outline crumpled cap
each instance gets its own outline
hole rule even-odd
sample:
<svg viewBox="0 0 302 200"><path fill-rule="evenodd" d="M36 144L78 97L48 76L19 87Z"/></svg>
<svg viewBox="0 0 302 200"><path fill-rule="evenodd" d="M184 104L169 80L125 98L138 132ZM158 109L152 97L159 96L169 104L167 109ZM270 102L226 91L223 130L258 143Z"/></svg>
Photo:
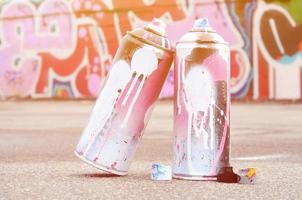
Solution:
<svg viewBox="0 0 302 200"><path fill-rule="evenodd" d="M151 179L157 181L164 181L171 180L172 178L172 171L170 166L163 165L161 164L152 164L152 166Z"/></svg>

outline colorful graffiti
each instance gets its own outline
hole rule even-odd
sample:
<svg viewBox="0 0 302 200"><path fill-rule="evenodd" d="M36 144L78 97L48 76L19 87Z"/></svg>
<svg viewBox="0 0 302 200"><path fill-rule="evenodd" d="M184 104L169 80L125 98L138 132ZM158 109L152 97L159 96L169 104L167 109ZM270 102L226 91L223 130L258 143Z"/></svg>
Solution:
<svg viewBox="0 0 302 200"><path fill-rule="evenodd" d="M296 0L292 0L287 4L281 1L266 0L226 1L208 0L134 0L128 1L116 0L12 0L0 3L0 97L5 98L13 97L52 98L80 98L95 97L102 86L116 50L123 35L129 30L151 21L153 17L159 17L167 23L168 36L174 45L181 35L191 28L194 19L201 17L208 17L212 26L229 42L231 49L231 89L232 97L238 99L302 99L302 26L299 11L295 6L300 2ZM173 96L173 67L161 93L162 98Z"/></svg>
<svg viewBox="0 0 302 200"><path fill-rule="evenodd" d="M253 94L255 99L301 99L302 91L302 24L297 24L286 10L279 6L272 4L266 4L262 2L257 5L258 7L254 14L253 47L253 60L254 74L253 78L254 82L253 87Z"/></svg>

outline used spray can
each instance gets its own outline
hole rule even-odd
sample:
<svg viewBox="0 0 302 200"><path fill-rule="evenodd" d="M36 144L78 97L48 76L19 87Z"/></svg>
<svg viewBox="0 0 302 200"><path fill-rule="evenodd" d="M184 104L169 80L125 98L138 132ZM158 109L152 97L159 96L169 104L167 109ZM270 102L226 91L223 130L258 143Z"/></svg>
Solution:
<svg viewBox="0 0 302 200"><path fill-rule="evenodd" d="M123 38L115 56L112 66L105 83L97 99L88 123L76 148L75 153L83 161L100 169L118 175L126 175L131 161L137 148L144 129L146 126L155 103L160 93L165 80L170 68L174 55L169 42L166 37L165 30L165 23L155 18L151 23L141 28L134 29L126 34Z"/></svg>
<svg viewBox="0 0 302 200"><path fill-rule="evenodd" d="M210 26L207 19L200 19L195 21L193 29L184 35L176 45L176 56L174 70L174 80L175 85L174 90L174 130L175 138L173 152L174 152L173 173L174 178L194 180L216 180L218 175L221 170L229 166L229 150L230 138L229 134L230 114L230 95L229 91L230 63L230 50L223 38L214 31Z"/></svg>

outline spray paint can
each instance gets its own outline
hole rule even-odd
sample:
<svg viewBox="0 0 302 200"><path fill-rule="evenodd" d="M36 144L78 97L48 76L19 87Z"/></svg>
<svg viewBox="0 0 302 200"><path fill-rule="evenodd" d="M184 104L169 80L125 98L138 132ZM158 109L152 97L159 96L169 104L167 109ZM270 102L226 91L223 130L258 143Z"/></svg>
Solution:
<svg viewBox="0 0 302 200"><path fill-rule="evenodd" d="M88 123L76 148L75 153L83 161L100 169L118 175L126 175L129 169L130 163L134 155L143 132L160 92L170 68L174 55L169 42L166 37L165 30L165 23L155 18L151 23L141 28L134 29L126 34L123 38L114 58L113 63L105 83L97 99Z"/></svg>
<svg viewBox="0 0 302 200"><path fill-rule="evenodd" d="M174 130L175 138L173 152L174 152L173 173L174 178L194 180L216 180L219 172L225 167L229 167L229 148L230 140L229 131L230 95L229 91L230 63L230 50L223 38L216 33L210 26L207 19L200 19L195 21L193 29L184 35L176 45L176 51L174 71L175 88L174 89Z"/></svg>

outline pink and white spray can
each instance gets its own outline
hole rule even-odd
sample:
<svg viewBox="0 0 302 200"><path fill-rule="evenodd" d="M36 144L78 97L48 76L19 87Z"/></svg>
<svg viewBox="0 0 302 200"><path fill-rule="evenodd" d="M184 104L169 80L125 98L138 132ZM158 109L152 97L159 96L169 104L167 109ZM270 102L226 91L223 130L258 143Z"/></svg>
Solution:
<svg viewBox="0 0 302 200"><path fill-rule="evenodd" d="M76 148L75 154L85 162L102 170L119 175L126 175L133 157L137 148L144 129L146 126L155 103L159 95L170 68L174 55L169 42L166 37L165 30L165 24L158 19L154 19L152 23L127 33L123 38L115 56L113 63L105 83L97 99L88 123Z"/></svg>
<svg viewBox="0 0 302 200"><path fill-rule="evenodd" d="M193 29L184 35L176 45L176 56L174 70L175 89L174 100L174 130L175 138L173 152L174 152L173 173L174 178L194 180L216 180L217 176L221 169L229 166L229 146L230 142L229 129L230 119L229 121L230 105L229 81L230 73L230 50L223 38L219 35L210 27L207 19L200 19L195 21Z"/></svg>

